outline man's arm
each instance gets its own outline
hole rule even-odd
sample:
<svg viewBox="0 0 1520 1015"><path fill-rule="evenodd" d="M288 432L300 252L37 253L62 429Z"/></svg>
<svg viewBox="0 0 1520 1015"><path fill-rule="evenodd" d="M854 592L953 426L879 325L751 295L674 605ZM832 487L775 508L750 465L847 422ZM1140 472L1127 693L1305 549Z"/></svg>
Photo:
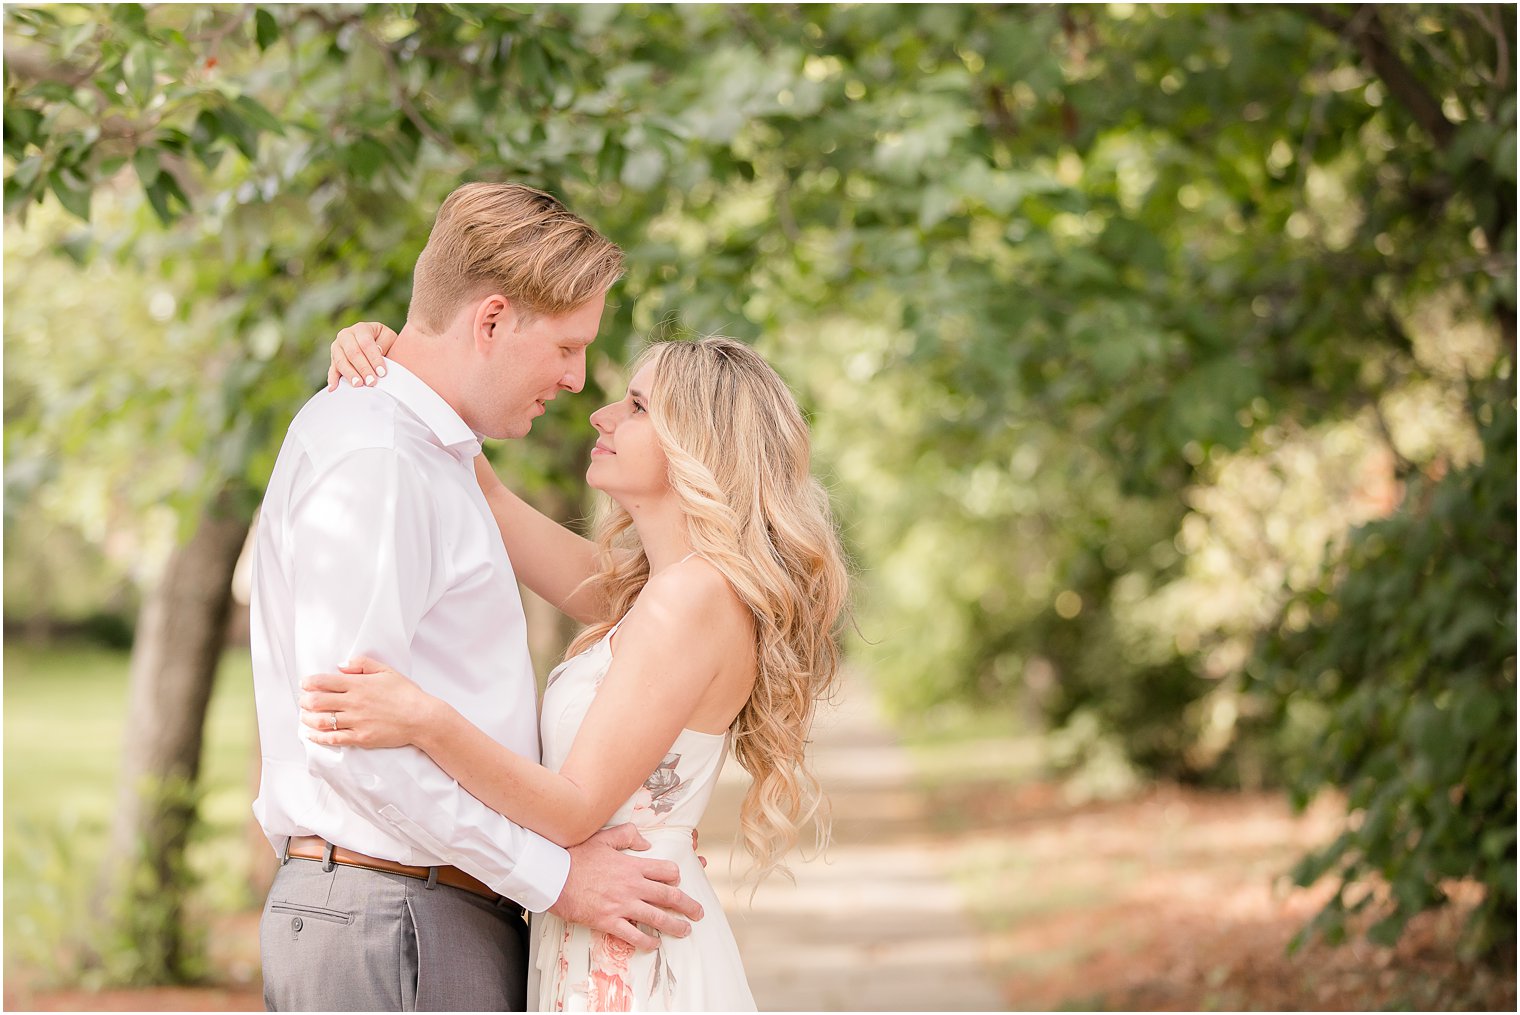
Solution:
<svg viewBox="0 0 1520 1015"><path fill-rule="evenodd" d="M425 483L389 448L354 451L316 476L304 490L297 491L288 534L296 624L293 697L299 693L299 674L324 671L360 653L399 667L411 667L411 642L422 616L442 592L448 577L434 558L430 542L436 521ZM303 738L309 772L358 813L418 850L467 871L535 912L553 906L565 883L570 862L566 851L481 804L419 751L411 748L370 751L323 747Z"/></svg>

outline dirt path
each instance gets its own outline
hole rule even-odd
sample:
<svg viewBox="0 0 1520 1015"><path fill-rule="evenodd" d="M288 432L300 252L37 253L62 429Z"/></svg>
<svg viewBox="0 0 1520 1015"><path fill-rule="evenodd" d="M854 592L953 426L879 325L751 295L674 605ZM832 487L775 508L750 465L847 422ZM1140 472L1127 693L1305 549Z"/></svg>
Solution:
<svg viewBox="0 0 1520 1015"><path fill-rule="evenodd" d="M762 1010L1002 1010L1006 1005L987 969L988 947L965 910L961 893L952 882L930 829L923 795L913 791L910 760L885 727L866 688L851 684L815 730L815 766L834 802L834 842L825 859L806 862L796 852L788 861L796 878L795 885L774 874L753 896L739 883L748 861L741 850L728 862L747 776L731 759L701 831L703 848L741 947L753 991Z"/></svg>

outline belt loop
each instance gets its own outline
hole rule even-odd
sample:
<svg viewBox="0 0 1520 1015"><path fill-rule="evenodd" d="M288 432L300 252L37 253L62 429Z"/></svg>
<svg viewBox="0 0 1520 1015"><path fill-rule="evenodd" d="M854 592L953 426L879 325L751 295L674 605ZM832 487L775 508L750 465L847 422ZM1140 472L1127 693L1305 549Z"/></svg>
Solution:
<svg viewBox="0 0 1520 1015"><path fill-rule="evenodd" d="M436 886L439 868L436 866L430 866L428 869L428 876L426 884L426 890L432 890Z"/></svg>
<svg viewBox="0 0 1520 1015"><path fill-rule="evenodd" d="M323 871L328 872L332 871L336 865L333 860L334 844L325 841L323 853Z"/></svg>
<svg viewBox="0 0 1520 1015"><path fill-rule="evenodd" d="M281 866L287 865L290 855L290 846L293 836L285 836L284 841L279 860Z"/></svg>

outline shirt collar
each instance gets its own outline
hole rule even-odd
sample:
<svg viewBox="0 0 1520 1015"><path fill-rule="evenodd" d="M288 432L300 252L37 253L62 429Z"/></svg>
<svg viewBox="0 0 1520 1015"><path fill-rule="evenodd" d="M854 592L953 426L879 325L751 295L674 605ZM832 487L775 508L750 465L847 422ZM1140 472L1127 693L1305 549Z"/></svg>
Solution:
<svg viewBox="0 0 1520 1015"><path fill-rule="evenodd" d="M468 462L480 453L482 436L470 428L453 408L418 376L394 360L385 357L386 374L377 379L376 388L384 391L412 412L433 434L441 445L462 460Z"/></svg>

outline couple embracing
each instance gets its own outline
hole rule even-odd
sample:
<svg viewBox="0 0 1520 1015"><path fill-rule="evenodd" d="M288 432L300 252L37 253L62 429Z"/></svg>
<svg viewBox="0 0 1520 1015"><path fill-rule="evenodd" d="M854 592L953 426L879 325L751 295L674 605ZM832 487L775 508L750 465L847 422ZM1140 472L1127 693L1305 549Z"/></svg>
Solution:
<svg viewBox="0 0 1520 1015"><path fill-rule="evenodd" d="M502 484L481 455L481 438L522 438L561 390L580 391L608 291L622 273L622 252L550 195L520 185L472 183L447 198L415 267L412 299L402 332L355 325L334 341L330 383L293 420L268 486L255 540L251 638L263 771L255 812L280 860L259 928L268 1008L288 1010L753 1010L735 940L695 852L695 830L730 749L755 779L740 813L744 839L760 874L776 865L817 803L817 785L803 761L815 701L831 687L839 664L834 631L845 604L847 576L825 493L809 473L808 427L784 382L747 346L722 338L654 344L636 360L625 397L591 414L597 437L585 478L610 500L590 541L539 513ZM549 679L539 713L517 580L585 626Z"/></svg>

